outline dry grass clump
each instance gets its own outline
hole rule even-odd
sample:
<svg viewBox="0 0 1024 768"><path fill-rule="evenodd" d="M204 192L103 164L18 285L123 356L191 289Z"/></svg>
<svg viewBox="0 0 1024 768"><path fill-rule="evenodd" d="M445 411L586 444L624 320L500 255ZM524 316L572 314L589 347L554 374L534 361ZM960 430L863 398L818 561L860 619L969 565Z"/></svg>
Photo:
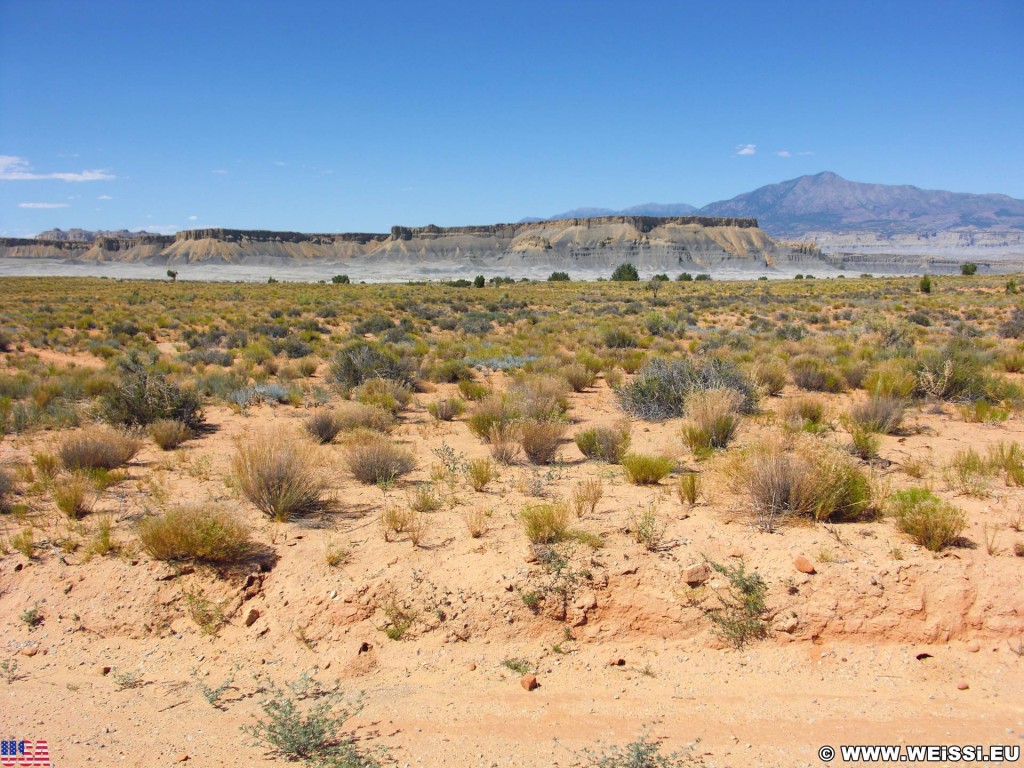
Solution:
<svg viewBox="0 0 1024 768"><path fill-rule="evenodd" d="M693 472L686 472L679 477L678 483L676 489L677 495L681 503L691 506L695 505L702 491L702 480L700 474Z"/></svg>
<svg viewBox="0 0 1024 768"><path fill-rule="evenodd" d="M957 452L951 460L944 472L945 479L959 492L972 497L983 498L989 496L991 492L992 479L999 468L997 464L987 460L971 447Z"/></svg>
<svg viewBox="0 0 1024 768"><path fill-rule="evenodd" d="M911 488L894 493L890 500L890 508L896 520L897 527L912 538L917 543L936 553L949 545L956 543L967 524L965 513L957 507L944 501L931 492L923 488Z"/></svg>
<svg viewBox="0 0 1024 768"><path fill-rule="evenodd" d="M581 453L589 459L605 461L611 464L618 464L628 450L631 440L630 434L631 428L628 421L624 421L614 426L596 426L581 431L575 435L575 442Z"/></svg>
<svg viewBox="0 0 1024 768"><path fill-rule="evenodd" d="M563 370L563 375L569 385L573 391L578 393L584 391L593 385L596 379L596 372L581 363L573 363Z"/></svg>
<svg viewBox="0 0 1024 768"><path fill-rule="evenodd" d="M68 470L95 469L113 469L123 466L133 459L142 448L142 441L134 434L108 427L92 426L63 440L56 451L64 468Z"/></svg>
<svg viewBox="0 0 1024 768"><path fill-rule="evenodd" d="M559 502L527 506L521 511L520 515L528 540L534 544L547 544L556 543L565 539L569 530L569 509L564 503Z"/></svg>
<svg viewBox="0 0 1024 768"><path fill-rule="evenodd" d="M162 419L150 424L148 431L155 444L162 450L167 451L174 449L193 437L193 431L183 422L173 419Z"/></svg>
<svg viewBox="0 0 1024 768"><path fill-rule="evenodd" d="M10 509L10 497L13 493L15 486L13 476L5 469L0 466L0 513L7 513Z"/></svg>
<svg viewBox="0 0 1024 768"><path fill-rule="evenodd" d="M655 484L672 472L676 465L675 460L669 457L634 453L630 453L623 457L621 463L626 472L627 480L636 485L650 485Z"/></svg>
<svg viewBox="0 0 1024 768"><path fill-rule="evenodd" d="M543 375L531 375L520 378L509 386L509 396L523 419L541 421L557 421L563 418L568 409L568 394L570 387L562 377Z"/></svg>
<svg viewBox="0 0 1024 768"><path fill-rule="evenodd" d="M787 400L783 403L780 414L784 423L790 428L813 433L819 433L827 429L828 423L828 409L825 403L820 397L808 395Z"/></svg>
<svg viewBox="0 0 1024 768"><path fill-rule="evenodd" d="M554 460L567 427L562 423L550 421L530 420L523 421L520 425L520 443L525 454L532 463L539 465L549 464Z"/></svg>
<svg viewBox="0 0 1024 768"><path fill-rule="evenodd" d="M506 394L491 394L479 400L467 419L467 425L472 433L486 442L490 442L493 431L497 429L502 431L518 419L520 414L516 406Z"/></svg>
<svg viewBox="0 0 1024 768"><path fill-rule="evenodd" d="M77 471L70 473L59 482L54 484L53 491L53 497L56 507L71 520L79 520L92 512L95 505L97 494L92 480L85 472Z"/></svg>
<svg viewBox="0 0 1024 768"><path fill-rule="evenodd" d="M466 475L467 481L475 492L483 492L486 488L497 476L497 468L493 460L485 458L470 460L466 468Z"/></svg>
<svg viewBox="0 0 1024 768"><path fill-rule="evenodd" d="M787 518L795 516L807 517L820 522L855 520L864 517L873 507L872 491L869 479L853 458L836 446L806 437L797 439L791 447L781 440L767 440L734 457L725 470L733 490L747 496L751 511L757 525L764 530L771 531Z"/></svg>
<svg viewBox="0 0 1024 768"><path fill-rule="evenodd" d="M407 385L390 379L374 378L366 381L354 389L352 393L354 399L364 405L375 406L392 414L396 414L408 405L412 396L412 389Z"/></svg>
<svg viewBox="0 0 1024 768"><path fill-rule="evenodd" d="M156 560L173 561L188 560L222 564L242 561L251 555L253 547L248 526L228 511L216 507L182 506L167 511L163 514L145 519L139 524L138 533L144 551Z"/></svg>
<svg viewBox="0 0 1024 768"><path fill-rule="evenodd" d="M705 454L715 449L722 449L726 447L735 434L740 422L739 410L742 404L742 394L730 389L711 389L691 392L685 399L685 409L688 419L683 428L683 439L695 455Z"/></svg>
<svg viewBox="0 0 1024 768"><path fill-rule="evenodd" d="M801 389L808 390L835 393L842 392L846 387L842 374L832 366L811 355L801 355L793 360L790 365L790 372L796 385Z"/></svg>
<svg viewBox="0 0 1024 768"><path fill-rule="evenodd" d="M902 423L906 406L905 401L899 398L883 395L876 395L852 405L849 412L849 421L858 428L871 433L892 434L897 431Z"/></svg>
<svg viewBox="0 0 1024 768"><path fill-rule="evenodd" d="M573 489L571 497L572 508L578 518L582 518L587 514L593 515L599 502L603 496L603 481L599 478L593 478L576 484Z"/></svg>
<svg viewBox="0 0 1024 768"><path fill-rule="evenodd" d="M520 443L520 430L517 424L493 425L488 436L489 447L492 457L499 463L506 466L511 465L517 462L522 451Z"/></svg>
<svg viewBox="0 0 1024 768"><path fill-rule="evenodd" d="M464 519L470 536L475 539L480 538L486 533L489 528L489 521L490 515L489 511L481 508L476 508L466 512Z"/></svg>
<svg viewBox="0 0 1024 768"><path fill-rule="evenodd" d="M332 412L339 423L341 432L347 432L359 429L368 429L382 433L389 433L394 429L396 422L394 414L377 406L364 404L359 402L343 402Z"/></svg>
<svg viewBox="0 0 1024 768"><path fill-rule="evenodd" d="M316 409L303 423L303 427L308 434L321 444L330 444L343 428L346 422L339 413L328 409Z"/></svg>
<svg viewBox="0 0 1024 768"><path fill-rule="evenodd" d="M465 410L465 404L462 399L455 397L447 397L427 405L428 413L435 419L439 421L450 421L462 414Z"/></svg>
<svg viewBox="0 0 1024 768"><path fill-rule="evenodd" d="M324 511L328 504L324 497L328 483L320 471L313 446L292 439L278 430L259 433L246 442L239 444L231 466L237 486L244 496L260 510L277 521L283 522L292 518Z"/></svg>
<svg viewBox="0 0 1024 768"><path fill-rule="evenodd" d="M415 469L415 459L412 451L395 443L387 437L371 433L361 433L346 446L346 460L349 471L357 481L367 484L378 484L391 482Z"/></svg>
<svg viewBox="0 0 1024 768"><path fill-rule="evenodd" d="M759 360L751 369L751 376L754 381L767 396L778 396L785 387L787 380L787 368L784 362L776 357L763 360Z"/></svg>

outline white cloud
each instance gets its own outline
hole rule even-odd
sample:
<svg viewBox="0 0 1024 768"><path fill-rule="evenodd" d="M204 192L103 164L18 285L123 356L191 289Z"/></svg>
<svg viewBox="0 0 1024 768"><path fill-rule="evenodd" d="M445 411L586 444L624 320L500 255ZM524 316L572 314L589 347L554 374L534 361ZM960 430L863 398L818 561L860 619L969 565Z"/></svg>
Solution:
<svg viewBox="0 0 1024 768"><path fill-rule="evenodd" d="M800 156L814 156L816 152L810 151L801 151L797 153Z"/></svg>
<svg viewBox="0 0 1024 768"><path fill-rule="evenodd" d="M776 156L784 158L789 158L793 155L787 150L781 150L776 152L775 151Z"/></svg>
<svg viewBox="0 0 1024 768"><path fill-rule="evenodd" d="M53 209L68 208L70 204L64 203L19 203L17 207L28 209Z"/></svg>
<svg viewBox="0 0 1024 768"><path fill-rule="evenodd" d="M190 221L196 221L198 217L196 215L192 215L188 217L189 222Z"/></svg>
<svg viewBox="0 0 1024 768"><path fill-rule="evenodd" d="M116 179L114 175L104 170L95 169L76 172L60 172L38 173L33 171L27 159L9 155L0 155L0 181L51 180L59 180L69 182L104 181Z"/></svg>
<svg viewBox="0 0 1024 768"><path fill-rule="evenodd" d="M734 156L751 156L756 154L756 144L741 144L736 146L736 151Z"/></svg>
<svg viewBox="0 0 1024 768"><path fill-rule="evenodd" d="M228 171L224 169L215 169L211 172L216 175L228 175Z"/></svg>
<svg viewBox="0 0 1024 768"><path fill-rule="evenodd" d="M285 162L281 161L274 161L274 165L279 166L285 166L286 164Z"/></svg>
<svg viewBox="0 0 1024 768"><path fill-rule="evenodd" d="M109 195L101 195L96 198L99 200L108 201L113 199L113 197Z"/></svg>

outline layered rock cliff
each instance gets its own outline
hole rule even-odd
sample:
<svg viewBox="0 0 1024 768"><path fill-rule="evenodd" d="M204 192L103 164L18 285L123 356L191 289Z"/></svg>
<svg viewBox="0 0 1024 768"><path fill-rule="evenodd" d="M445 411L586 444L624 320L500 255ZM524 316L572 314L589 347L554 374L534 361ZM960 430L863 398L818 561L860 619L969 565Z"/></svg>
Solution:
<svg viewBox="0 0 1024 768"><path fill-rule="evenodd" d="M101 262L116 261L156 264L332 264L386 271L389 266L411 267L426 272L460 265L514 271L525 268L597 270L628 261L645 270L726 269L760 269L821 263L817 252L798 245L780 245L763 232L754 219L698 217L611 216L466 227L393 227L389 234L351 233L330 234L220 229L185 230L174 236L130 234L120 237L105 234L92 240L0 240L0 256L24 258L58 258Z"/></svg>

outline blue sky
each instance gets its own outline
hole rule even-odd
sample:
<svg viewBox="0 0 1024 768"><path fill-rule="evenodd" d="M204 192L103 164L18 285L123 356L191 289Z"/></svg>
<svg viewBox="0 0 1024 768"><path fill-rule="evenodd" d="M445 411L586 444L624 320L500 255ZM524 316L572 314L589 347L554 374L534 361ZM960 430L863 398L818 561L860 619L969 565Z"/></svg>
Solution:
<svg viewBox="0 0 1024 768"><path fill-rule="evenodd" d="M804 174L830 170L852 180L1024 196L1024 4L1018 0L983 2L606 2L288 2L0 0L0 235L27 236L49 227L165 231L206 226L312 231L386 231L392 224L485 224L586 206L621 207L652 201L700 205Z"/></svg>

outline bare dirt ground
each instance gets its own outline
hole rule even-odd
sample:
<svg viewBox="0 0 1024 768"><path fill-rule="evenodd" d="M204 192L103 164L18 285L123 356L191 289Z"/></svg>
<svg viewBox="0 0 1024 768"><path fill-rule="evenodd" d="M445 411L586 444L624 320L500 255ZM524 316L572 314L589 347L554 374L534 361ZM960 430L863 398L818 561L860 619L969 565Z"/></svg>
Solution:
<svg viewBox="0 0 1024 768"><path fill-rule="evenodd" d="M384 746L393 764L413 766L582 766L583 748L634 741L643 731L706 766L815 766L823 744L1018 744L1024 742L1024 597L1014 524L1024 493L997 480L986 498L955 497L940 469L957 448L1024 439L1020 416L998 425L965 424L951 407L941 414L913 411L900 437L883 437L877 480L897 488L913 483L900 469L909 456L925 460L927 482L970 514L965 544L937 555L915 546L888 520L834 526L790 525L775 534L755 532L716 461L688 466L702 471L706 496L691 507L681 503L668 479L653 488L629 485L620 467L585 461L569 438L552 468L507 467L484 493L436 484L446 503L433 513L419 548L403 536L385 542L378 519L385 504L404 504L414 484L427 481L443 444L470 459L489 455L463 423L435 423L424 406L455 390L446 385L423 395L403 415L397 437L416 450L418 470L386 494L348 478L339 445L319 451L338 503L336 513L283 525L269 522L226 483L234 444L269 423L287 423L297 431L306 410L264 405L241 414L216 406L207 412L215 431L167 454L149 445L129 467L128 479L106 491L80 531L85 536L105 513L113 516L121 555L91 558L51 546L69 524L46 502L31 520L40 548L32 561L12 551L0 560L0 650L16 667L2 683L4 738L47 739L55 766L283 765L240 729L254 722L269 684L285 685L303 673L362 697L363 708L347 725L365 746ZM140 552L132 528L141 515L182 501L218 502L244 515L272 556L266 567L223 572L158 564ZM576 526L604 538L604 548L575 547L562 571L564 600L552 590L552 576L529 549L516 514L535 499L522 493L532 481L548 496L567 498L576 481L602 477L605 497ZM721 579L693 588L682 579L684 568L705 561L745 564L766 578L772 627L766 639L734 651L715 636L702 607L714 606ZM621 418L611 392L601 380L592 391L572 396L570 432ZM633 449L684 457L677 421L633 425ZM4 438L0 460L23 464L56 444L54 432ZM665 527L662 547L649 552L632 537L636 516L650 508ZM188 609L199 598L220 609L226 622L215 634L205 634ZM789 390L741 428L740 445L765 430ZM414 618L404 638L387 638L388 606ZM463 515L476 508L491 510L487 532L471 538ZM514 659L535 671L541 687L524 691ZM347 547L350 561L332 568L325 557L329 547ZM522 595L547 588L548 598L532 611ZM214 689L230 680L215 708L197 683ZM32 629L20 617L35 606L43 621ZM793 564L798 555L811 560L816 573L801 573ZM5 520L6 539L25 524ZM837 413L849 400L831 395Z"/></svg>

